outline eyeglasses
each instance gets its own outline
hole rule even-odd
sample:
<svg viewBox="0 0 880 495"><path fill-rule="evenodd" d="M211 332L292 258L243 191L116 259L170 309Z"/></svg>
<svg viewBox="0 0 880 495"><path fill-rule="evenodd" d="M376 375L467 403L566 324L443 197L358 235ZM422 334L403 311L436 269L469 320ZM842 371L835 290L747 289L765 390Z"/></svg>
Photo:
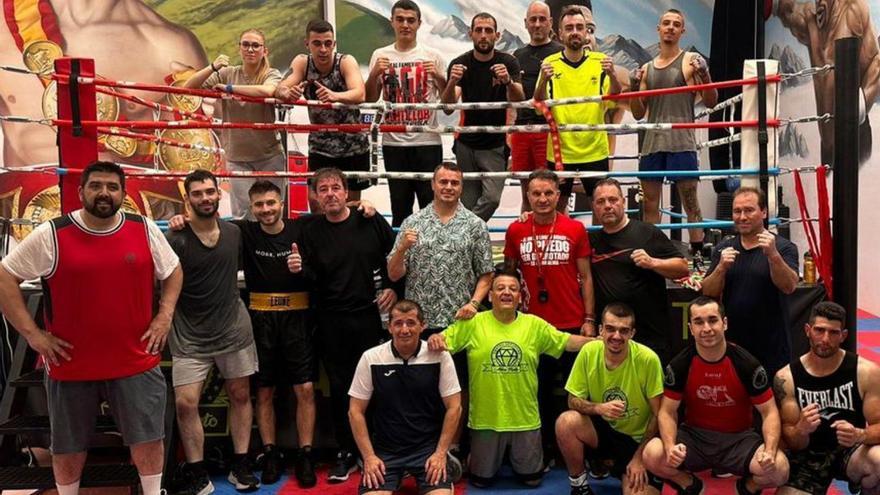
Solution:
<svg viewBox="0 0 880 495"><path fill-rule="evenodd" d="M240 47L245 50L250 50L257 51L261 49L264 45L261 43L244 42L240 42Z"/></svg>

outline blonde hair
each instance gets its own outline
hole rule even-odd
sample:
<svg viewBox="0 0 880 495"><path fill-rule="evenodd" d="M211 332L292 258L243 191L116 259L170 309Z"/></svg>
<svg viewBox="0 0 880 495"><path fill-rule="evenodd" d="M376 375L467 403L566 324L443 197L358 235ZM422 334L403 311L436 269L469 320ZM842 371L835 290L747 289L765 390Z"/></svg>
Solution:
<svg viewBox="0 0 880 495"><path fill-rule="evenodd" d="M258 67L257 73L255 81L258 85L263 82L267 74L271 68L266 52L264 51ZM265 49L266 37L263 31L255 28L251 28L242 32L239 37L240 41L245 34L257 34L262 40Z"/></svg>

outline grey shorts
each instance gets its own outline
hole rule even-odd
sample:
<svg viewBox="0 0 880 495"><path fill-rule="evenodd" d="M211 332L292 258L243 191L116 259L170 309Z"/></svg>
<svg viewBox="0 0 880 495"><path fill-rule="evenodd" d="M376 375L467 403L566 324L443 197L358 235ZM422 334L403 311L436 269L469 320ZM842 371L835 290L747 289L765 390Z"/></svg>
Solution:
<svg viewBox="0 0 880 495"><path fill-rule="evenodd" d="M90 440L95 431L96 420L103 399L110 403L110 411L126 446L163 439L167 384L158 366L139 374L114 380L94 381L60 381L46 377L46 385L51 433L51 450L53 454L67 454L83 452L88 449Z"/></svg>
<svg viewBox="0 0 880 495"><path fill-rule="evenodd" d="M254 375L259 370L256 347L253 341L250 345L240 350L208 358L178 357L174 356L172 360L172 379L174 387L205 381L212 368L216 364L222 377L226 379L239 378Z"/></svg>
<svg viewBox="0 0 880 495"><path fill-rule="evenodd" d="M680 467L683 471L694 472L702 471L711 468L739 476L745 476L749 474L749 466L752 458L763 442L762 437L752 429L737 433L728 433L712 431L681 424L678 429L676 443L683 443L687 448L686 458Z"/></svg>
<svg viewBox="0 0 880 495"><path fill-rule="evenodd" d="M521 481L531 481L539 479L543 476L543 452L540 428L535 430L515 432L497 432L489 430L471 430L471 449L469 469L471 478L475 477L485 484L490 482L500 468L507 448L510 449L509 457L513 471Z"/></svg>

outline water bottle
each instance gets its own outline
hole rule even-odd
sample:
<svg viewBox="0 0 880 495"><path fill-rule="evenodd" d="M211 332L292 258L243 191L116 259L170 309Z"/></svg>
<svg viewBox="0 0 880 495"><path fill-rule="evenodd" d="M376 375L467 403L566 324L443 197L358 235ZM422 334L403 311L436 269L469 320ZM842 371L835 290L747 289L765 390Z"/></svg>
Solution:
<svg viewBox="0 0 880 495"><path fill-rule="evenodd" d="M384 290L383 287L383 282L381 273L381 269L378 268L373 270L373 277L374 287L376 290L376 301L378 306L378 300L382 295ZM380 310L380 315L381 321L383 328L388 328L389 324L390 316L389 312Z"/></svg>
<svg viewBox="0 0 880 495"><path fill-rule="evenodd" d="M816 267L812 257L810 253L808 252L804 253L804 258L803 279L805 284L811 286L815 285L817 280Z"/></svg>

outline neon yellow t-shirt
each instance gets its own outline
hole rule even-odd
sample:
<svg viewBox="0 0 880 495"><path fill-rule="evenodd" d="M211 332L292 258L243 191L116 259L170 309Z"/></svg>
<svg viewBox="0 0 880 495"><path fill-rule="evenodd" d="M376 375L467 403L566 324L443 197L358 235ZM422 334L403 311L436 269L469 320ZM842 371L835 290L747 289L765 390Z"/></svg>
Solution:
<svg viewBox="0 0 880 495"><path fill-rule="evenodd" d="M648 399L659 396L663 393L662 370L659 358L655 352L646 346L630 340L629 345L629 354L626 360L613 370L609 370L605 364L604 353L604 341L597 340L588 343L582 347L576 359L565 387L568 392L577 397L595 403L601 403L617 399L626 403L626 409L621 419L607 421L617 431L633 438L638 442L642 440L648 423L653 415Z"/></svg>
<svg viewBox="0 0 880 495"><path fill-rule="evenodd" d="M594 96L606 94L610 91L610 77L602 77L601 60L607 57L602 52L585 52L585 57L576 65L564 57L562 51L546 57L542 62L552 65L554 74L548 85L548 99L557 99L573 97ZM597 161L608 157L610 152L607 133L603 131L585 131L581 132L559 132L563 164L577 164ZM613 106L613 102L601 102L566 105L558 105L550 108L557 125L570 124L603 124L605 111ZM554 162L552 141L547 139L547 161Z"/></svg>
<svg viewBox="0 0 880 495"><path fill-rule="evenodd" d="M472 429L500 431L533 431L541 426L537 396L538 385L537 370L540 355L545 353L557 359L564 351L570 335L559 331L545 321L533 315L517 313L517 318L509 324L503 324L496 319L491 311L484 311L469 320L458 320L442 332L450 352L467 351L470 391L468 426Z"/></svg>

